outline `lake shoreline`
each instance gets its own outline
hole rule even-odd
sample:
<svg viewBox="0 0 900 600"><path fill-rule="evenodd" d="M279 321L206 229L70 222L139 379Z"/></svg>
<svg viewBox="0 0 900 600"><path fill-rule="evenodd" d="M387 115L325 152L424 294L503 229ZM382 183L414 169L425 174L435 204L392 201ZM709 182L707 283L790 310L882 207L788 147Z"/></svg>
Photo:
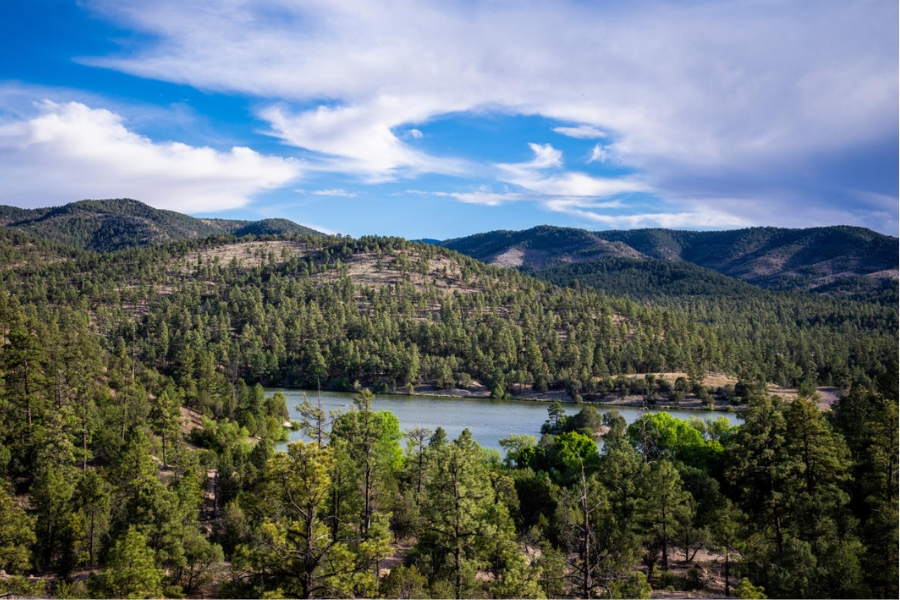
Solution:
<svg viewBox="0 0 900 600"><path fill-rule="evenodd" d="M712 410L700 400L687 399L677 405L664 402L658 402L652 405L643 400L640 396L627 396L623 399L618 398L597 400L588 399L578 402L565 392L559 394L551 393L531 393L520 395L512 395L506 400L496 400L502 402L507 400L523 402L536 402L547 403L556 401L569 404L596 405L613 408L617 406L625 406L633 408L646 408L658 411L663 409L686 410L701 412L739 412L746 410L747 406L733 405L728 402L716 401ZM466 393L455 393L453 389L439 392L417 392L412 395L405 394L412 398L466 398L491 399L489 395L478 395Z"/></svg>
<svg viewBox="0 0 900 600"><path fill-rule="evenodd" d="M683 420L694 418L726 418L733 424L738 424L738 414L731 412L699 414L695 411L672 408L595 403L591 402L577 403L568 398L564 391L552 392L550 398L537 399L512 396L509 400L492 399L486 396L452 395L443 390L442 394L424 395L392 394L388 393L376 394L372 402L372 410L388 410L398 419L402 431L417 427L435 430L438 426L446 431L448 438L454 439L466 428L482 447L502 450L499 440L514 434L534 435L538 440L541 435L541 428L548 418L548 400L562 399L561 406L566 416L575 416L585 405L593 405L601 411L616 409L629 424L646 414L664 412ZM355 393L322 390L321 405L326 414L352 411ZM313 406L318 405L317 391L279 388L266 388L266 396L281 392L285 394L291 418L296 418L298 408L306 398ZM306 439L301 430L289 432L290 441ZM286 442L276 446L286 447Z"/></svg>
<svg viewBox="0 0 900 600"><path fill-rule="evenodd" d="M740 412L747 409L747 405L734 405L727 401L716 400L712 409L698 398L690 396L676 405L666 401L658 401L655 405L651 405L638 395L630 395L623 398L607 396L600 400L586 399L579 403L566 391L558 390L543 392L536 392L529 390L519 394L513 394L507 399L492 399L487 388L477 383L466 388L440 389L428 384L414 385L415 393L411 394L400 390L385 392L389 395L410 398L442 398L492 400L499 402L511 401L520 402L534 402L547 403L556 401L562 403L575 405L582 404L613 408L617 407L644 408L655 410L684 410L696 412ZM317 391L298 388L296 390L309 394ZM372 390L376 395L380 393Z"/></svg>

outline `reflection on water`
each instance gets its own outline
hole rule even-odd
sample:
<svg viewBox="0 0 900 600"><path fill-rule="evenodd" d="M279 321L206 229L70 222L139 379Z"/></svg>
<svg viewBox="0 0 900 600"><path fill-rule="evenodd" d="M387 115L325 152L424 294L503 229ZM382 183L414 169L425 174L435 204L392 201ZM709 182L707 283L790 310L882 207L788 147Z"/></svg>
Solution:
<svg viewBox="0 0 900 600"><path fill-rule="evenodd" d="M399 419L401 431L417 427L435 429L442 426L450 439L455 439L466 427L470 430L474 439L483 447L501 449L497 440L516 433L540 436L540 427L546 419L548 402L462 398L435 398L386 395L376 395L373 405L373 410L389 410ZM317 401L316 392L282 389L266 389L267 397L280 390L286 395L291 419L295 421L301 419L296 406L302 403L304 392L315 406ZM321 404L325 410L340 410L346 412L351 410L354 394L322 391ZM703 419L725 416L734 424L738 424L737 416L733 413L674 410L664 410L676 417L686 419L693 416ZM630 423L639 417L640 411L637 407L596 405L601 413L614 408ZM573 403L563 403L567 415L576 414L582 407ZM302 432L292 431L290 441L305 439ZM287 443L280 443L276 448L284 448Z"/></svg>

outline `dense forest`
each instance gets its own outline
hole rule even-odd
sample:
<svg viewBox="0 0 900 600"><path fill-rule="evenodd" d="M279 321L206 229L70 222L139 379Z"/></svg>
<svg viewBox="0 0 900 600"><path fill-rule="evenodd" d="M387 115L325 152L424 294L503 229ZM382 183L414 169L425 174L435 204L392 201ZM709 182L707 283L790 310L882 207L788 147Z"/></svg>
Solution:
<svg viewBox="0 0 900 600"><path fill-rule="evenodd" d="M65 597L181 597L212 593L224 597L648 597L653 589L704 590L715 584L698 557L714 557L724 580L715 593L743 597L897 597L897 306L736 286L731 293L698 293L700 305L650 298L632 290L596 291L582 276L559 286L510 270L489 266L444 248L392 238L212 236L99 254L5 229L0 232L0 564L0 593ZM425 380L439 387L464 386L477 379L499 399L528 390L565 390L585 407L573 418L551 403L541 439L515 435L502 441L506 456L480 448L466 432L453 441L440 429L403 431L393 414L372 410L372 391L404 391ZM629 426L613 409L602 413L589 401L617 393L706 395L703 373L723 371L740 378L734 399L744 424L648 414ZM298 414L289 414L283 394L265 395L262 385L359 390L353 411L331 416L309 401ZM817 384L836 385L846 392L827 413L814 403ZM289 419L311 440L275 453ZM789 403L766 395L766 381L799 387L799 398ZM664 388L652 373L686 372L686 389ZM674 562L693 566L676 576Z"/></svg>

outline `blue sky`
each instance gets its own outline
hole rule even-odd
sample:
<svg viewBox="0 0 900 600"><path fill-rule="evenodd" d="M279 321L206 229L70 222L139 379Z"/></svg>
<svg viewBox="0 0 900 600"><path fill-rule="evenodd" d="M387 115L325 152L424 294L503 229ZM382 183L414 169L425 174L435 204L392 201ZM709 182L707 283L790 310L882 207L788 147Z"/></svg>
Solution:
<svg viewBox="0 0 900 600"><path fill-rule="evenodd" d="M718 229L760 225L795 227L840 224L859 225L898 235L898 9L896 1L528 1L222 0L214 3L185 0L32 0L6 3L0 19L0 204L30 207L57 205L84 198L132 197L156 206L196 215L229 218L285 217L330 232L447 239L483 231L551 224L598 230L643 227Z"/></svg>

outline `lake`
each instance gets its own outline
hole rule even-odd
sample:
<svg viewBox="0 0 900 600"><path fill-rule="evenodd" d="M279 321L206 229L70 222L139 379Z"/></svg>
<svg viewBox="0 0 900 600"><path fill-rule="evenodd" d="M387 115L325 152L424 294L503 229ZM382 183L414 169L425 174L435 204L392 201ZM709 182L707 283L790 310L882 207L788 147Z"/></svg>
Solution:
<svg viewBox="0 0 900 600"><path fill-rule="evenodd" d="M482 398L443 397L439 398L401 395L376 395L372 409L390 411L399 419L401 432L416 427L435 429L442 426L450 439L455 439L466 427L470 430L474 439L483 447L501 449L498 440L515 433L536 435L539 439L541 426L547 418L548 402L512 400L501 401ZM296 390L270 388L266 390L267 398L279 390L286 395L291 421L301 419L296 407L302 403L304 392L314 406L317 401L315 391L307 392ZM352 409L354 393L322 391L321 403L324 410L339 410L346 412ZM677 418L697 417L704 419L724 416L734 424L739 424L736 413L678 410L664 410ZM640 411L637 407L601 405L597 403L596 407L600 413L613 409L618 410L629 424L639 418ZM574 415L584 406L573 403L562 403L566 414ZM307 440L300 431L291 431L290 441ZM283 450L288 442L281 442L275 447Z"/></svg>

